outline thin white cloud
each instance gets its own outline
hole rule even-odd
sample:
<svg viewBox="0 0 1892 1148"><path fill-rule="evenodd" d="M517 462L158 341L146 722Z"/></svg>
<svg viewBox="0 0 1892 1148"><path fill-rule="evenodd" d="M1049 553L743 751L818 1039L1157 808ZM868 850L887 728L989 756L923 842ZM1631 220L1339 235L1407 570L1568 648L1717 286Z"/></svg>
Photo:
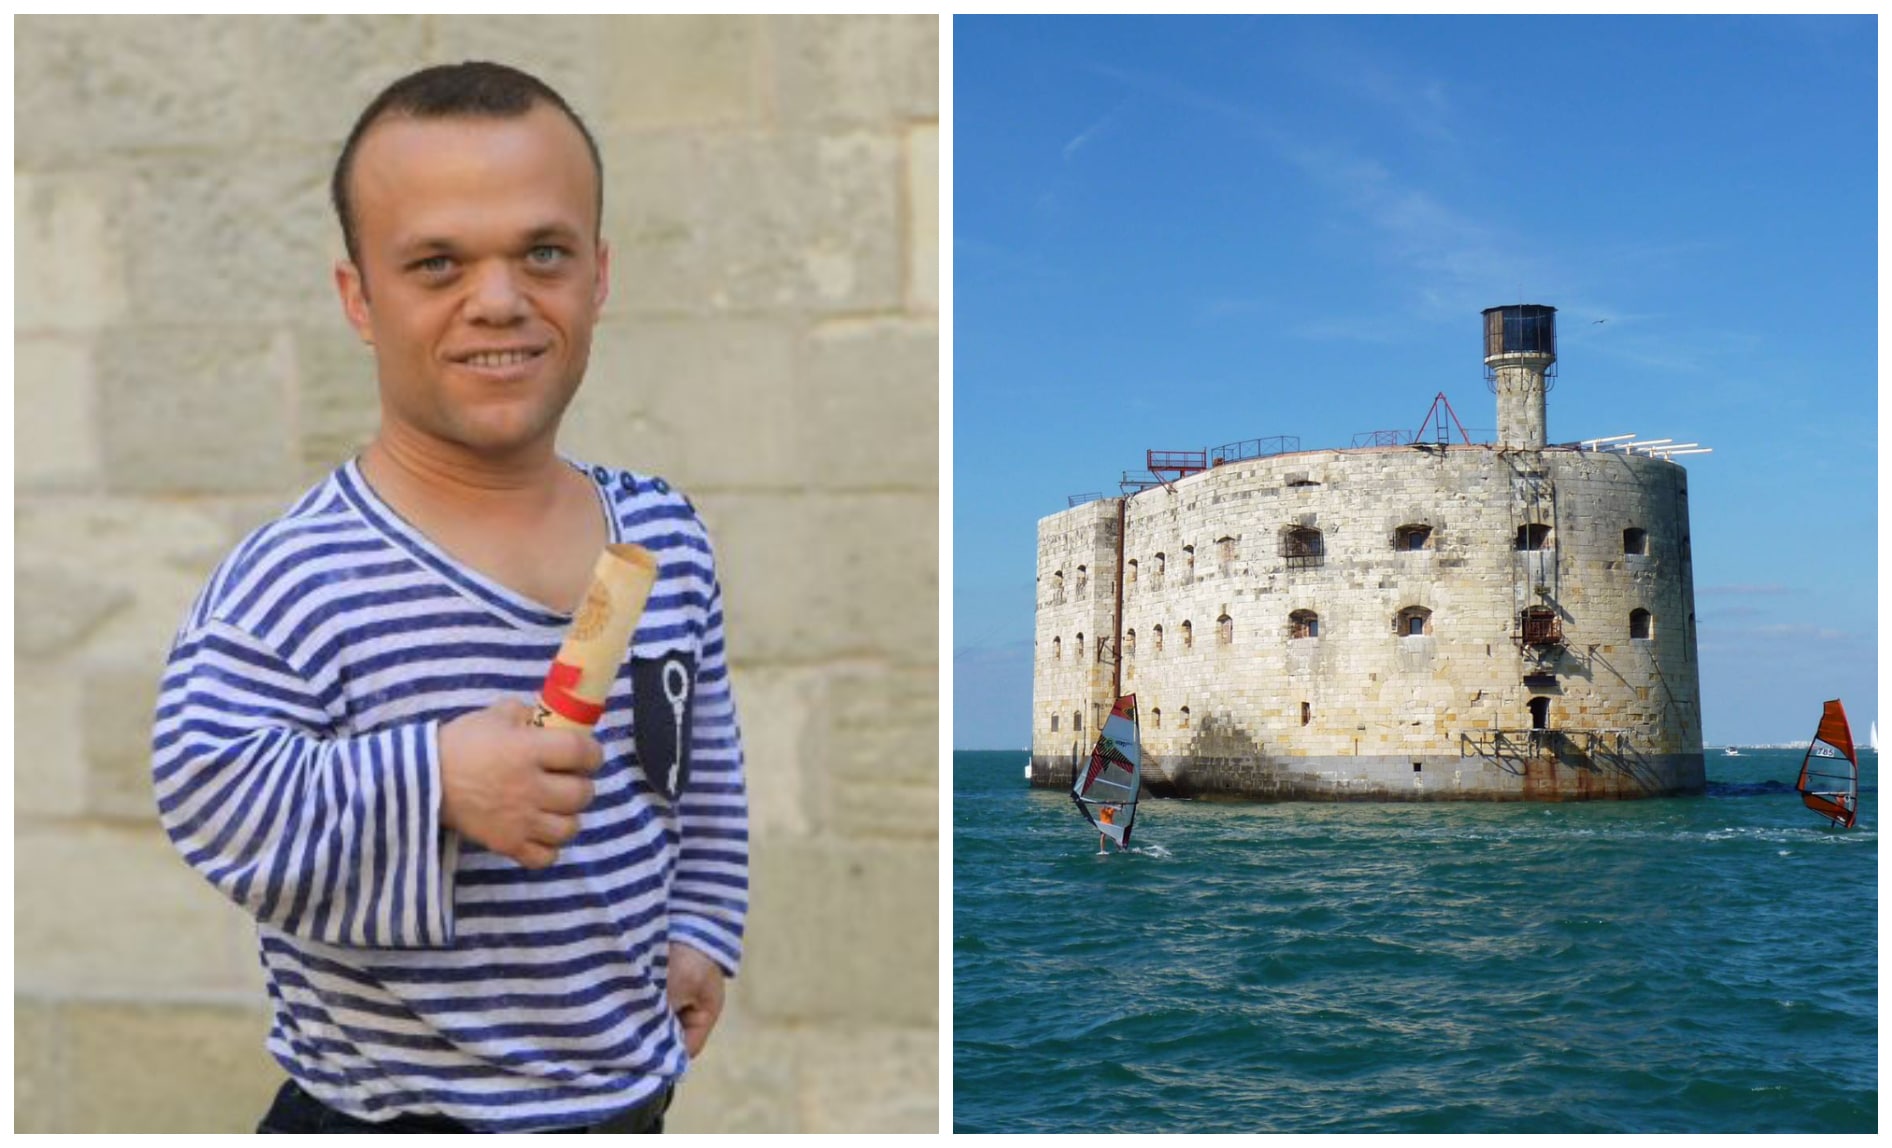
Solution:
<svg viewBox="0 0 1892 1148"><path fill-rule="evenodd" d="M1422 274L1426 284L1414 294L1426 310L1456 316L1490 305L1494 290L1508 289L1510 283L1548 285L1551 277L1527 251L1530 245L1513 241L1486 224L1447 205L1423 189L1402 182L1382 161L1337 141L1309 142L1264 111L1201 92L1164 76L1099 66L1096 71L1132 88L1135 92L1227 120L1239 133L1258 141L1330 195L1333 202L1378 233L1376 250Z"/></svg>
<svg viewBox="0 0 1892 1148"><path fill-rule="evenodd" d="M1590 297L1573 268L1607 265L1611 282L1632 281L1643 269L1674 270L1723 241L1597 237L1580 252L1547 250L1542 237L1524 235L1487 211L1462 209L1380 157L1344 141L1296 129L1299 115L1229 100L1164 75L1095 64L1092 70L1121 84L1133 94L1224 121L1236 139L1255 142L1321 191L1342 224L1366 231L1372 255L1404 280L1415 316L1423 320L1456 322L1497 302L1558 302L1563 337L1573 349L1593 351L1602 359L1669 371L1696 372L1724 368L1730 358L1759 351L1764 340L1753 332L1681 332L1660 327L1662 316L1633 313L1609 300ZM1409 130L1449 151L1456 146L1455 126L1461 118L1445 82L1364 58L1343 67L1356 53L1344 45L1327 49L1323 81L1377 107L1399 108ZM1242 312L1213 299L1197 309L1198 322L1212 322ZM1104 126L1108 116L1066 145L1073 152Z"/></svg>
<svg viewBox="0 0 1892 1148"><path fill-rule="evenodd" d="M1085 146L1094 139L1109 132L1115 125L1124 109L1133 101L1134 97L1129 97L1120 102L1117 106L1065 143L1062 149L1063 159L1068 162Z"/></svg>
<svg viewBox="0 0 1892 1148"><path fill-rule="evenodd" d="M1771 639L1786 639L1794 641L1855 641L1868 637L1859 633L1805 624L1783 623L1756 627L1750 632L1759 637Z"/></svg>
<svg viewBox="0 0 1892 1148"><path fill-rule="evenodd" d="M1373 107L1414 134L1434 143L1457 144L1457 115L1445 81L1432 76L1415 75L1397 63L1389 63L1370 54L1352 37L1312 31L1298 46L1294 55L1301 76Z"/></svg>

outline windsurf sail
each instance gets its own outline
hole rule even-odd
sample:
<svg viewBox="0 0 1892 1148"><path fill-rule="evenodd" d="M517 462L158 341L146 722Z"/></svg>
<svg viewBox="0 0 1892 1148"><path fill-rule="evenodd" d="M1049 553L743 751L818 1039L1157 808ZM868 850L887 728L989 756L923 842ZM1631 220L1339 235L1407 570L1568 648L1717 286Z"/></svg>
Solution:
<svg viewBox="0 0 1892 1148"><path fill-rule="evenodd" d="M1845 712L1839 699L1825 702L1822 718L1805 756L1796 785L1807 807L1825 816L1841 827L1853 828L1857 814L1857 757Z"/></svg>
<svg viewBox="0 0 1892 1148"><path fill-rule="evenodd" d="M1128 848L1134 823L1140 785L1141 764L1140 735L1134 694L1119 697L1101 729L1089 760L1074 771L1072 799L1088 821L1105 837L1115 842L1120 849Z"/></svg>

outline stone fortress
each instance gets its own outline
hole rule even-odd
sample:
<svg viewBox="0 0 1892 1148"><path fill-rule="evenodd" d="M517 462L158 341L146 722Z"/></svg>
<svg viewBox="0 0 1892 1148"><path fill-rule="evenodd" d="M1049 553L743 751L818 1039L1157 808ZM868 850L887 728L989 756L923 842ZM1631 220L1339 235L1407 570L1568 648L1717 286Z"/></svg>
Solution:
<svg viewBox="0 0 1892 1148"><path fill-rule="evenodd" d="M1293 440L1257 440L1203 452L1149 452L1150 478L1039 521L1031 784L1068 787L1075 756L1086 755L1117 693L1137 695L1146 787L1153 795L1288 800L1559 800L1689 794L1705 789L1685 469L1658 448L1603 440L1555 445L1546 442L1546 394L1556 359L1555 308L1521 304L1484 311L1486 373L1498 400L1497 442L1447 441L1443 413L1435 439L1303 452Z"/></svg>

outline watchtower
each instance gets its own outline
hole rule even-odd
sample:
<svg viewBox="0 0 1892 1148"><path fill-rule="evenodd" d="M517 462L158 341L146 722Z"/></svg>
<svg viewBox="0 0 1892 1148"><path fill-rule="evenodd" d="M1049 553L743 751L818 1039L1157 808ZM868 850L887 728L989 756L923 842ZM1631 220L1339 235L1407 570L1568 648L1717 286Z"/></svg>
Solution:
<svg viewBox="0 0 1892 1148"><path fill-rule="evenodd" d="M1555 374L1556 353L1555 308L1543 305L1519 304L1484 310L1486 380L1498 397L1499 445L1507 448L1540 449L1546 445L1546 393Z"/></svg>

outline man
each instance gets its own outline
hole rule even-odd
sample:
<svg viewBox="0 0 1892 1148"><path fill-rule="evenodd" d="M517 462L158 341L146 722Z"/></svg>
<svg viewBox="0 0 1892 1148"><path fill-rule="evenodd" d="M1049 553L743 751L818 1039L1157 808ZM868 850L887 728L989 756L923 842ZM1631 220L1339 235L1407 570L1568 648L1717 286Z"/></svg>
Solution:
<svg viewBox="0 0 1892 1148"><path fill-rule="evenodd" d="M500 65L473 63L424 70L396 82L363 112L338 161L332 186L348 254L334 272L345 315L375 355L383 419L373 442L225 559L188 615L171 652L154 729L154 780L162 822L188 863L256 918L274 1018L267 1046L291 1076L258 1131L659 1131L672 1089L713 1028L738 961L747 902L747 827L741 751L725 662L721 597L706 531L689 503L658 478L572 463L555 451L558 425L585 372L593 326L607 294L609 253L601 239L602 167L589 131L558 95L535 78ZM598 552L609 542L640 543L659 560L659 576L594 736L530 726L528 706L571 622Z"/></svg>

